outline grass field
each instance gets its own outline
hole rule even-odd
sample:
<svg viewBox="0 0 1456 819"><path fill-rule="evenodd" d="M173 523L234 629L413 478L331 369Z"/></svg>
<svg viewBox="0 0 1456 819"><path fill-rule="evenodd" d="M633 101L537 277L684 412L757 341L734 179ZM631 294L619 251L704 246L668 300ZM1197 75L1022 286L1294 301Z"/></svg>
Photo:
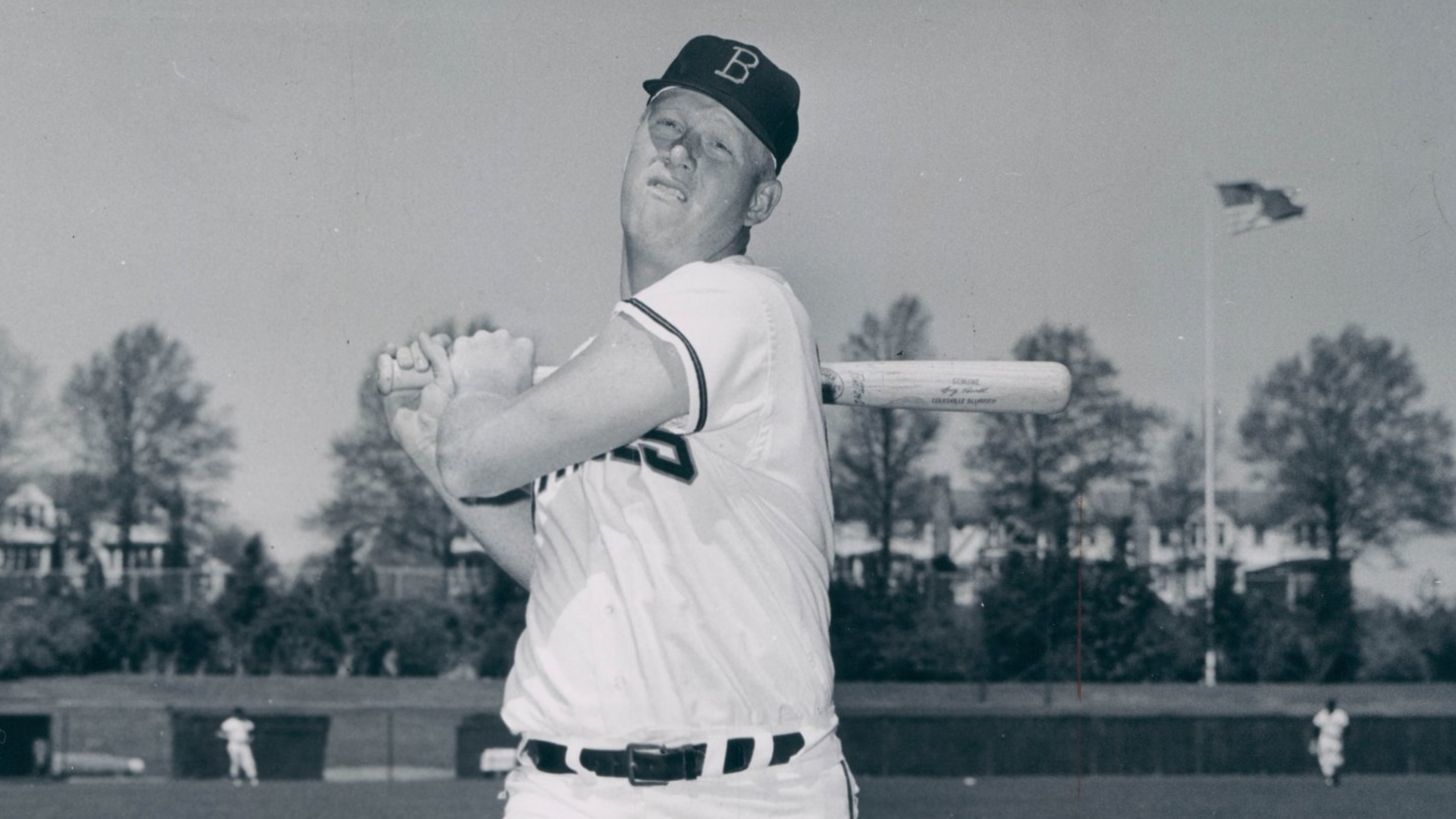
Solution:
<svg viewBox="0 0 1456 819"><path fill-rule="evenodd" d="M1456 800L1456 777L1377 777L1352 777L1339 789L1325 788L1317 778L1262 777L1072 778L983 778L972 788L955 779L863 778L862 815L866 819L988 819L998 817L1149 819L1167 817L1274 817L1332 819L1363 817L1431 817L1447 815ZM0 815L44 819L107 817L111 819L188 819L192 817L292 819L359 819L396 816L498 818L505 804L497 799L500 782L451 780L445 782L347 785L312 782L267 783L259 788L235 789L219 782L101 782L86 784L0 784Z"/></svg>

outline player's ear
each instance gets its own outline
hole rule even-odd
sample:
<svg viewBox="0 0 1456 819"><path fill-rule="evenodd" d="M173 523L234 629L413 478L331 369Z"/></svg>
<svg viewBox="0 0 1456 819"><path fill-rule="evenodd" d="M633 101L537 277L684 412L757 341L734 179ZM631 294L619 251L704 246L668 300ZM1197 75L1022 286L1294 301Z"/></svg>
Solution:
<svg viewBox="0 0 1456 819"><path fill-rule="evenodd" d="M744 217L745 226L752 227L768 219L776 207L782 196L782 186L778 179L772 178L759 182L756 186Z"/></svg>

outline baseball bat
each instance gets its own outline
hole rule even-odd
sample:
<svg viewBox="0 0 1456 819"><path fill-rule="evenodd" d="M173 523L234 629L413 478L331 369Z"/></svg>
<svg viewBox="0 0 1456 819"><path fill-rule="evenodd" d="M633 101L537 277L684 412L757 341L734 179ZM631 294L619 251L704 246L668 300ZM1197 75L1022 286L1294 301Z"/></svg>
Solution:
<svg viewBox="0 0 1456 819"><path fill-rule="evenodd" d="M1061 363L1018 361L955 361L919 360L915 361L852 361L824 363L820 366L822 400L826 405L967 412L1052 414L1064 410L1070 400L1071 374ZM430 371L401 370L392 356L381 354L377 363L377 388L382 395L398 389L420 389L432 382ZM538 383L554 371L553 367L536 367L532 379Z"/></svg>

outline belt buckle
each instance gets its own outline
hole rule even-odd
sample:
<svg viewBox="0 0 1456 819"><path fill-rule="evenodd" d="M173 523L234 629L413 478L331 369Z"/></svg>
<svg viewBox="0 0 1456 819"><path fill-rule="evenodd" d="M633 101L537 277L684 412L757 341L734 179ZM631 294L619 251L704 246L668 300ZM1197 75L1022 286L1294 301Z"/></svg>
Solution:
<svg viewBox="0 0 1456 819"><path fill-rule="evenodd" d="M673 780L642 777L638 775L638 756L655 756L661 759L674 751L665 745L649 743L629 743L626 747L628 763L627 779L632 786L657 786L666 785Z"/></svg>

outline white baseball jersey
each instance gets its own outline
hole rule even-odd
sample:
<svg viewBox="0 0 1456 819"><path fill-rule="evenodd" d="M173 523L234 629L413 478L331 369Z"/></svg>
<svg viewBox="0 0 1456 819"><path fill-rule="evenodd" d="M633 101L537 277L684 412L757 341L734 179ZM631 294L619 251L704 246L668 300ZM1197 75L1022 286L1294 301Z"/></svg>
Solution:
<svg viewBox="0 0 1456 819"><path fill-rule="evenodd" d="M255 728L254 724L251 720L230 716L221 723L220 730L229 745L245 745L250 744L253 732Z"/></svg>
<svg viewBox="0 0 1456 819"><path fill-rule="evenodd" d="M1314 716L1313 723L1319 730L1319 738L1321 742L1338 743L1342 741L1343 734L1349 723L1349 717L1343 709L1336 708L1333 712L1324 708Z"/></svg>
<svg viewBox="0 0 1456 819"><path fill-rule="evenodd" d="M743 257L685 265L614 308L678 350L691 392L689 411L634 442L537 480L535 487L536 560L524 631L505 690L502 717L512 730L531 737L617 748L627 741L673 742L803 731L810 745L834 727L827 591L832 558L832 511L818 363L806 313L783 278Z"/></svg>

